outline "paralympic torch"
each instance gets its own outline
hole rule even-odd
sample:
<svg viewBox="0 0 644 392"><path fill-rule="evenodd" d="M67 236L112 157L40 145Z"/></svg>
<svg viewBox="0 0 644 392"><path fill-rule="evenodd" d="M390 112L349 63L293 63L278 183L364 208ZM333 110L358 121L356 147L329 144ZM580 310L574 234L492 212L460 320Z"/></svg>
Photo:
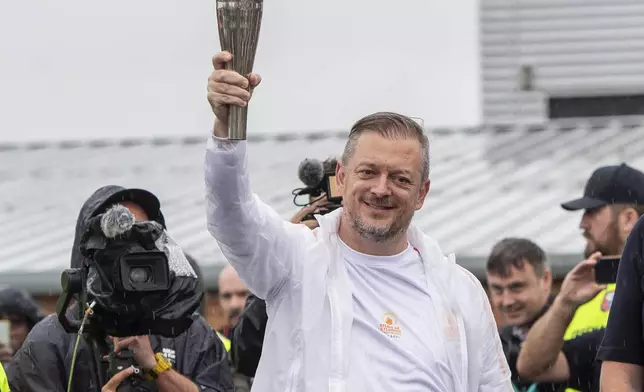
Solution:
<svg viewBox="0 0 644 392"><path fill-rule="evenodd" d="M225 64L227 68L233 70L244 76L248 77L252 71L258 42L263 10L263 0L216 0L218 28L221 50L232 53L232 61ZM246 140L247 124L247 107L230 106L228 124L228 138L232 140Z"/></svg>

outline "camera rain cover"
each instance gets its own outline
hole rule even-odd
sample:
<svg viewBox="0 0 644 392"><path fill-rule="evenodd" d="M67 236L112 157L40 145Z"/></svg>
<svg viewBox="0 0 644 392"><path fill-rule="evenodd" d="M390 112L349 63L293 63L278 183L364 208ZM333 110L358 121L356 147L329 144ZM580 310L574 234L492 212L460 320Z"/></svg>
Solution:
<svg viewBox="0 0 644 392"><path fill-rule="evenodd" d="M116 205L104 213L93 218L81 243L81 252L88 261L88 272L86 286L89 300L95 300L94 317L107 334L118 337L152 334L175 338L191 326L194 312L198 309L203 295L197 275L181 249L158 222L150 221L136 221L131 213L124 206Z"/></svg>

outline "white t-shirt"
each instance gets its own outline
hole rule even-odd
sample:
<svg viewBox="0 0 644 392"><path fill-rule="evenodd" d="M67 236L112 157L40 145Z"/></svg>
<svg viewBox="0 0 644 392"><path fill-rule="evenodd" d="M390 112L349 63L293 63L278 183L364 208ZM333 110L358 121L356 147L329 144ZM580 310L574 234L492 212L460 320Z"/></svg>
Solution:
<svg viewBox="0 0 644 392"><path fill-rule="evenodd" d="M421 258L417 251L410 246L402 253L392 256L371 256L354 251L344 243L342 251L349 277L352 283L354 318L351 335L349 391L390 392L448 392L454 389L439 323L433 312L432 302L427 290L427 283Z"/></svg>

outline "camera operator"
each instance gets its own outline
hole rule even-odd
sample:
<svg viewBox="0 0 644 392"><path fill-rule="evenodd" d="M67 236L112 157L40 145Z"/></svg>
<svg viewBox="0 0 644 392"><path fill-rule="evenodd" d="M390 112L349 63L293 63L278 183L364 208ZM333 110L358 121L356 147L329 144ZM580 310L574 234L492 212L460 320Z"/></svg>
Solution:
<svg viewBox="0 0 644 392"><path fill-rule="evenodd" d="M182 251L167 234L158 199L148 191L111 186L99 188L85 203L78 217L70 270L63 272L63 294L58 304L58 314L49 316L34 327L27 339L7 368L7 373L12 391L35 392L91 391L158 391L162 392L233 391L230 368L223 344L203 317L196 313L203 295L196 275ZM76 301L71 303L71 293Z"/></svg>

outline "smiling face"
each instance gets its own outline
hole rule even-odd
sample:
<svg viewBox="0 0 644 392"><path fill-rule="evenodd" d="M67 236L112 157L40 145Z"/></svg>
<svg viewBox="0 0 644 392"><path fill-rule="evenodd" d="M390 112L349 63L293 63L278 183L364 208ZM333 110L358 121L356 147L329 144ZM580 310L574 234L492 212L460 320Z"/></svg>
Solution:
<svg viewBox="0 0 644 392"><path fill-rule="evenodd" d="M537 273L532 265L526 261L521 263L518 267L513 265L509 269L508 274L504 275L489 273L487 277L490 290L490 300L492 305L499 312L503 319L503 324L521 326L533 322L547 303L550 293L552 280L550 270L546 270L543 274Z"/></svg>
<svg viewBox="0 0 644 392"><path fill-rule="evenodd" d="M339 164L336 172L339 189L343 196L343 204L345 216L352 230L364 239L376 242L386 242L402 236L408 227L415 211L421 208L429 188L429 181L423 178L423 149L419 140L413 137L397 136L386 137L377 132L366 130L355 140L355 147L349 157Z"/></svg>

